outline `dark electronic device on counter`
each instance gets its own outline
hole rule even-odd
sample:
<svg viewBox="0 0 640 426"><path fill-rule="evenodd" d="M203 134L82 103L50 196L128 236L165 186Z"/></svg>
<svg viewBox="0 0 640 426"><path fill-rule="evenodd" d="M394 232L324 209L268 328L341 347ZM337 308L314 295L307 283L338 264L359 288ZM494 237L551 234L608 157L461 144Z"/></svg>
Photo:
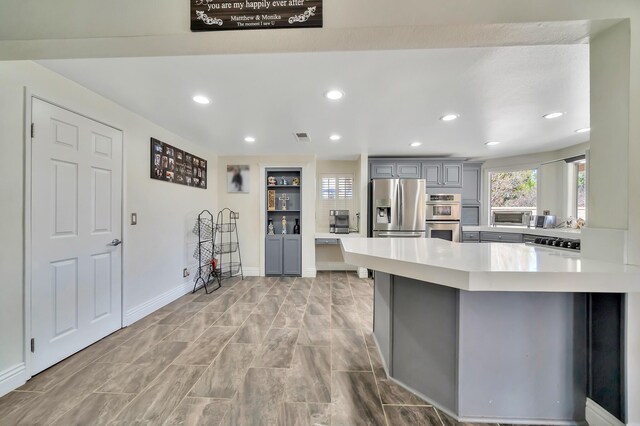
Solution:
<svg viewBox="0 0 640 426"><path fill-rule="evenodd" d="M545 228L543 229L554 228L556 225L556 216L550 215L537 215L539 216L535 216L535 228Z"/></svg>
<svg viewBox="0 0 640 426"><path fill-rule="evenodd" d="M343 234L349 234L349 210L330 210L330 233Z"/></svg>

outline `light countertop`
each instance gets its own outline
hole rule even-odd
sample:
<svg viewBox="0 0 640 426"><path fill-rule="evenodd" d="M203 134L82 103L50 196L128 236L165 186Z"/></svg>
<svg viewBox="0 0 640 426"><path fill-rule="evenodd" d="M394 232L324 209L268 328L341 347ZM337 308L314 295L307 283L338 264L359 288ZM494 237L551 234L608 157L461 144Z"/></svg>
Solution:
<svg viewBox="0 0 640 426"><path fill-rule="evenodd" d="M581 234L581 229L561 228L544 229L538 228L532 228L512 226L499 226L495 227L491 226L462 226L462 232L492 232L515 233L526 234L540 236L557 237L573 239L579 239Z"/></svg>
<svg viewBox="0 0 640 426"><path fill-rule="evenodd" d="M455 243L439 239L417 238L387 238L381 239L350 238L340 240L345 262L374 270L470 291L570 292L608 292L617 293L640 292L640 267L581 258L580 254L556 249L518 244L493 243L471 244Z"/></svg>
<svg viewBox="0 0 640 426"><path fill-rule="evenodd" d="M340 234L325 232L316 232L315 234L315 238L332 239L354 238L362 238L363 236L362 234L358 233Z"/></svg>

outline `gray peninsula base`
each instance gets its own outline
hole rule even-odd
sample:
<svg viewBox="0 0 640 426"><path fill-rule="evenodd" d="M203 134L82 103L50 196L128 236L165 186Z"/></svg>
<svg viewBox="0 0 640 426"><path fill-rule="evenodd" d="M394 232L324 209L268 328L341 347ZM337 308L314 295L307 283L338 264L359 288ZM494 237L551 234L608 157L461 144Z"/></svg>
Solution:
<svg viewBox="0 0 640 426"><path fill-rule="evenodd" d="M586 295L582 293L470 292L376 271L374 295L374 335L388 375L397 382L461 421L534 424L585 424L587 362Z"/></svg>

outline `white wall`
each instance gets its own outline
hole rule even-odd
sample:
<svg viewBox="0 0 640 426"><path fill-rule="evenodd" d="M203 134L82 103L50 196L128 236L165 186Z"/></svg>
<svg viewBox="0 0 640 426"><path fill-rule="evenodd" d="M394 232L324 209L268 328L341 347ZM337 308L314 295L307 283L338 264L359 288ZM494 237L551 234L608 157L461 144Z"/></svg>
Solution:
<svg viewBox="0 0 640 426"><path fill-rule="evenodd" d="M264 241L260 236L267 232L264 228L264 219L261 215L261 200L264 204L264 184L263 167L303 167L301 182L302 188L302 219L301 223L302 245L302 270L303 276L315 276L315 242L314 235L316 227L315 211L316 189L316 161L315 156L259 156L218 157L218 204L220 209L227 207L241 214L238 223L239 236L243 266L246 275L259 275L264 265ZM227 193L227 165L250 165L250 193Z"/></svg>
<svg viewBox="0 0 640 426"><path fill-rule="evenodd" d="M0 263L3 282L0 288L0 379L4 372L24 362L23 317L23 211L24 139L23 131L25 103L22 88L27 87L33 94L122 130L124 134L124 160L123 289L125 322L133 321L184 293L190 286L190 280L182 277L182 268L193 265L190 229L194 215L203 208L216 209L216 155L210 150L179 137L102 97L32 62L0 62L0 144L4 160L0 172L0 187L3 205L0 211L0 230L2 237L0 248ZM149 176L150 137L154 137L193 153L208 160L210 169L208 189L204 190L152 180ZM128 226L130 212L138 212L138 226ZM0 395L7 390L0 382ZM17 380L24 380L27 376L23 373Z"/></svg>

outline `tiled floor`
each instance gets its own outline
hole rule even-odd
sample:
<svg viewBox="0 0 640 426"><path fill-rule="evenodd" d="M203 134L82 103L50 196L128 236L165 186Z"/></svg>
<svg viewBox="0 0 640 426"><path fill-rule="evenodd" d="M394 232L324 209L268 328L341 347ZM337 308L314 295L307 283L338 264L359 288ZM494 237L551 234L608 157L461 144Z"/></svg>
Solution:
<svg viewBox="0 0 640 426"><path fill-rule="evenodd" d="M355 274L339 273L318 273L317 279L289 278L249 278L226 283L222 289L210 295L203 294L187 295L127 328L117 332L33 378L24 386L0 399L0 424L113 425L147 424L182 425L425 425L450 426L456 423L415 396L387 380L371 337L373 289L371 281L359 279Z"/></svg>

